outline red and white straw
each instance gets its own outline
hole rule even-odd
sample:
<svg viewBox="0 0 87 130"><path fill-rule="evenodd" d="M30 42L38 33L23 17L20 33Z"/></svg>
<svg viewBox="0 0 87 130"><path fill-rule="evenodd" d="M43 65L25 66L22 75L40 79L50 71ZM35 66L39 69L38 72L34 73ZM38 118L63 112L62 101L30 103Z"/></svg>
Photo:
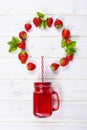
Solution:
<svg viewBox="0 0 87 130"><path fill-rule="evenodd" d="M43 83L44 81L44 56L41 56L41 73L42 79L41 77Z"/></svg>

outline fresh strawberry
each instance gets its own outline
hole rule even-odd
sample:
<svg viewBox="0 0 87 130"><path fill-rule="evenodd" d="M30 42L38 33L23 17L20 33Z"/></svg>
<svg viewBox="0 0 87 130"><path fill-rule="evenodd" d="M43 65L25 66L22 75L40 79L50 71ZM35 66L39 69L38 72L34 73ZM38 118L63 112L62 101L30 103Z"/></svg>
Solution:
<svg viewBox="0 0 87 130"><path fill-rule="evenodd" d="M26 23L24 26L27 32L28 31L32 28L32 26L30 23Z"/></svg>
<svg viewBox="0 0 87 130"><path fill-rule="evenodd" d="M68 38L70 35L70 30L66 29L63 29L62 33L62 37L65 39L69 39Z"/></svg>
<svg viewBox="0 0 87 130"><path fill-rule="evenodd" d="M40 26L41 20L42 19L38 17L34 17L36 18L33 18L33 22L36 27Z"/></svg>
<svg viewBox="0 0 87 130"><path fill-rule="evenodd" d="M18 43L17 46L22 49L25 49L26 44L25 41L22 41Z"/></svg>
<svg viewBox="0 0 87 130"><path fill-rule="evenodd" d="M54 23L54 25L57 29L62 27L63 26L63 22L59 19L56 19Z"/></svg>
<svg viewBox="0 0 87 130"><path fill-rule="evenodd" d="M53 71L57 70L59 68L59 64L56 63L52 63L51 66L50 66Z"/></svg>
<svg viewBox="0 0 87 130"><path fill-rule="evenodd" d="M36 67L36 65L34 63L30 62L27 64L27 69L31 71L33 71Z"/></svg>
<svg viewBox="0 0 87 130"><path fill-rule="evenodd" d="M67 54L66 57L69 61L72 61L73 59L73 54Z"/></svg>
<svg viewBox="0 0 87 130"><path fill-rule="evenodd" d="M66 39L65 41L67 45L72 41L70 39Z"/></svg>
<svg viewBox="0 0 87 130"><path fill-rule="evenodd" d="M21 31L20 33L19 31L19 36L22 40L26 40L27 36L27 35L25 31Z"/></svg>
<svg viewBox="0 0 87 130"><path fill-rule="evenodd" d="M18 57L22 64L25 64L28 58L28 55L26 51L24 50L22 50L18 55Z"/></svg>
<svg viewBox="0 0 87 130"><path fill-rule="evenodd" d="M62 66L66 66L68 63L68 59L64 57L65 58L61 58L60 61L60 65Z"/></svg>
<svg viewBox="0 0 87 130"><path fill-rule="evenodd" d="M53 18L47 18L47 26L50 27L51 27L53 22Z"/></svg>

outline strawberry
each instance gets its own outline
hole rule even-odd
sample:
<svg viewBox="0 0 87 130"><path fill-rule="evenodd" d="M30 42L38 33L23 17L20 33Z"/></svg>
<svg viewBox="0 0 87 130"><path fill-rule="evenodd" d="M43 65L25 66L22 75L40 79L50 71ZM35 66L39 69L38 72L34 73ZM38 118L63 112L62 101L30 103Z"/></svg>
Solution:
<svg viewBox="0 0 87 130"><path fill-rule="evenodd" d="M56 19L54 23L54 25L57 29L62 27L63 26L63 22L59 19Z"/></svg>
<svg viewBox="0 0 87 130"><path fill-rule="evenodd" d="M50 69L54 71L57 70L59 68L59 64L56 63L52 63L50 67L52 68Z"/></svg>
<svg viewBox="0 0 87 130"><path fill-rule="evenodd" d="M70 30L66 29L63 29L62 32L62 36L64 39L68 39L68 38L70 35Z"/></svg>
<svg viewBox="0 0 87 130"><path fill-rule="evenodd" d="M47 18L47 23L48 27L51 27L53 22L53 18Z"/></svg>
<svg viewBox="0 0 87 130"><path fill-rule="evenodd" d="M70 39L66 39L65 41L67 45L72 41Z"/></svg>
<svg viewBox="0 0 87 130"><path fill-rule="evenodd" d="M17 46L18 47L22 49L25 49L26 44L25 41L22 41L18 43Z"/></svg>
<svg viewBox="0 0 87 130"><path fill-rule="evenodd" d="M18 57L22 64L25 64L28 58L28 55L26 51L24 50L22 50L18 55Z"/></svg>
<svg viewBox="0 0 87 130"><path fill-rule="evenodd" d="M19 31L19 36L22 40L26 40L27 36L27 35L25 31L21 31L20 33Z"/></svg>
<svg viewBox="0 0 87 130"><path fill-rule="evenodd" d="M68 59L65 57L64 57L60 59L60 65L62 66L66 66L68 63Z"/></svg>
<svg viewBox="0 0 87 130"><path fill-rule="evenodd" d="M68 61L72 61L73 59L73 54L67 54L66 57L68 60Z"/></svg>
<svg viewBox="0 0 87 130"><path fill-rule="evenodd" d="M26 23L24 26L27 32L28 31L32 28L32 26L30 23Z"/></svg>
<svg viewBox="0 0 87 130"><path fill-rule="evenodd" d="M42 19L38 17L34 17L36 18L33 18L33 22L36 27L40 26L41 20Z"/></svg>
<svg viewBox="0 0 87 130"><path fill-rule="evenodd" d="M27 64L27 69L31 71L33 71L36 67L36 65L34 63L30 62Z"/></svg>

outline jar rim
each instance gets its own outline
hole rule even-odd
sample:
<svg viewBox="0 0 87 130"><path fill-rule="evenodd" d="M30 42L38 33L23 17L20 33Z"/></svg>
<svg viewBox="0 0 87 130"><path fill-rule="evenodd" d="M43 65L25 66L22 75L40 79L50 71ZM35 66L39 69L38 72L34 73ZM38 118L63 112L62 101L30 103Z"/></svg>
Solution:
<svg viewBox="0 0 87 130"><path fill-rule="evenodd" d="M51 85L51 82L34 82L34 87L39 87L39 85L41 86L44 85L48 85L46 86Z"/></svg>

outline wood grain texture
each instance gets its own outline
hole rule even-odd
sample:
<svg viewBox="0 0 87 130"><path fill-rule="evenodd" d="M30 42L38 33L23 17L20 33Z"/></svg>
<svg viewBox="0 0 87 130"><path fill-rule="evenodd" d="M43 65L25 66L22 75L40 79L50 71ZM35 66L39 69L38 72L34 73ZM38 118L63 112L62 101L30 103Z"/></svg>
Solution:
<svg viewBox="0 0 87 130"><path fill-rule="evenodd" d="M85 0L76 0L78 1L72 0L57 0L53 1L47 0L40 1L42 0L37 0L37 3L36 0L31 0L33 1L27 0L26 1L25 3L25 0L20 1L22 0L17 1L13 0L7 0L7 3L9 3L9 4L5 4L5 0L4 0L0 2L2 2L2 4L0 6L0 12L2 15L6 15L13 14L11 15L15 14L13 15L22 14L20 15L25 14L33 13L34 14L37 10L38 12L38 10L47 14L71 14L75 15L73 14L86 15L87 13L87 1Z"/></svg>
<svg viewBox="0 0 87 130"><path fill-rule="evenodd" d="M35 60L31 58L30 61L34 61L36 63L37 67L35 71L31 72L30 72L26 69L26 65L21 65L21 64L17 58L1 58L0 63L0 74L1 72L0 78L9 78L14 79L12 78L17 79L17 78L20 79L27 79L31 78L30 79L34 78L39 79L37 78L41 79L41 60L40 58L36 59L36 62ZM52 72L50 68L51 63L55 61L56 61L57 63L58 59L50 59L50 57L48 61L48 59L45 59L45 63L44 64L45 68L44 69L45 73L44 74L45 78L62 79L87 79L87 67L86 69L87 63L87 59L78 59L72 60L74 61L67 66L63 68L64 67L60 67L59 71L55 72ZM80 66L80 70L79 68L78 66ZM4 69L4 70L2 69L3 67ZM86 64L83 64L84 63Z"/></svg>
<svg viewBox="0 0 87 130"><path fill-rule="evenodd" d="M29 80L10 80L6 79L8 80L3 79L5 80L0 80L0 100L7 100L5 101L9 100L13 101L18 100L16 101L20 100L19 101L21 100L26 101L32 100L32 93L34 89L33 87L34 85L32 84L36 81L37 82L41 80L32 79L34 80L29 79ZM52 80L52 86L53 90L57 91L59 95L61 101L82 101L80 102L85 101L86 103L87 99L87 86L86 88L87 84L87 80L65 80L59 79L61 80ZM46 80L47 82L51 82L51 80ZM73 84L70 83L73 82Z"/></svg>
<svg viewBox="0 0 87 130"><path fill-rule="evenodd" d="M29 55L35 58L41 57L41 53L42 55L43 53L44 57L49 58L58 58L56 57L61 58L63 56L65 56L65 52L61 47L61 37L47 37L43 36L45 37L39 36L41 37L29 37L27 41L27 50L29 53ZM16 58L19 51L20 53L20 49L17 51L13 53L9 53L8 51L9 47L7 43L7 42L11 40L11 37L2 37L4 36L0 37L0 58L11 58L15 57ZM87 58L87 50L86 46L87 42L87 37L72 37L72 40L76 40L77 43L76 48L76 49L78 53L76 54L75 55L75 59L80 58ZM36 49L37 47L38 49ZM39 49L39 51L37 50Z"/></svg>
<svg viewBox="0 0 87 130"><path fill-rule="evenodd" d="M9 0L5 1L0 0L0 130L30 130L28 129L37 130L35 129L42 130L49 130L47 129L54 130L52 129L59 130L57 129L64 130L87 130L87 21L87 0L60 0L62 1L57 0L53 1L47 0L31 0L33 1L27 0ZM74 59L69 65L65 67L61 67L57 72L51 72L50 66L52 62L59 62L59 59L63 56L65 56L64 50L60 48L61 34L62 29L56 30L53 25L52 28L45 30L36 28L33 24L33 29L28 33L27 48L30 57L27 62L29 61L33 61L36 63L37 67L35 71L31 73L27 71L26 66L21 64L17 57L20 49L13 53L12 54L8 52L8 47L7 42L10 41L12 36L18 36L18 33L22 30L24 30L24 24L30 20L31 22L37 11L40 11L46 14L47 17L53 17L54 19L58 18L62 19L64 23L64 27L69 28L71 32L71 39L76 40L77 44L76 46L77 52L74 57ZM57 91L59 95L61 104L59 110L53 113L51 117L45 118L36 118L33 114L32 110L33 86L34 81L41 81L41 55L44 55L45 59L45 81L52 82L52 86L53 90Z"/></svg>
<svg viewBox="0 0 87 130"><path fill-rule="evenodd" d="M60 130L65 130L65 128L68 130L74 130L72 129L77 130L86 130L86 128L87 128L85 123L50 123L52 122L48 123L50 122L44 123L43 123L36 121L38 122L31 123L33 122L14 122L8 123L10 122L4 123L0 123L0 129L5 130L7 129L12 130L19 130L21 127L21 130L26 130L24 129L29 130L30 128L33 129L39 129L37 130L45 129L49 129L50 128L52 130L55 128L55 130L62 129Z"/></svg>
<svg viewBox="0 0 87 130"><path fill-rule="evenodd" d="M24 24L29 21L32 23L33 19L34 16L35 18L36 14L28 14L28 16L19 16L21 15L17 16L1 16L0 19L0 36L15 36L15 35L17 36L20 30L24 30ZM55 19L54 20L57 18L61 19L62 21L63 19L64 25L65 28L69 28L71 31L71 36L81 36L79 37L85 36L83 37L87 36L86 30L87 26L87 17L85 16L76 16L68 15L70 16L65 15L46 15L47 17L51 17L51 16ZM27 34L30 36L43 36L47 37L48 36L53 36L51 37L56 36L61 36L61 30L62 29L58 30L53 27L49 29L49 28L46 30L41 29L37 28L33 25L33 27L32 31L31 31ZM10 25L9 23L10 21ZM84 25L86 26L83 26Z"/></svg>
<svg viewBox="0 0 87 130"><path fill-rule="evenodd" d="M38 118L33 115L33 109L32 107L33 105L31 101L0 101L0 121L30 121L34 122L32 121L45 122L43 123L50 122L56 122L54 123L61 122L77 122L77 123L79 122L84 123L87 119L87 113L85 113L87 109L87 103L85 102L61 102L60 109L57 111L53 112L51 116L47 118Z"/></svg>

